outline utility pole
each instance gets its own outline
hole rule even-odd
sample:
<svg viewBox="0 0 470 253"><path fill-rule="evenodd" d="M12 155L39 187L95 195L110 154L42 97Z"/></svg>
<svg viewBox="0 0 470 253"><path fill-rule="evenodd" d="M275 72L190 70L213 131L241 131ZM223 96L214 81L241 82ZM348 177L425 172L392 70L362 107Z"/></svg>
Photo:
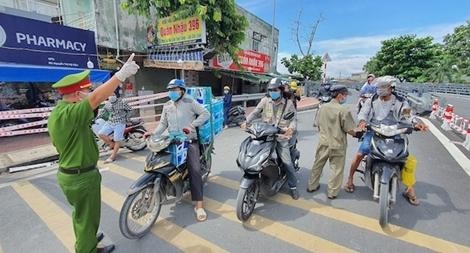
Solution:
<svg viewBox="0 0 470 253"><path fill-rule="evenodd" d="M275 23L276 5L276 0L273 0L273 19L271 33L272 33L271 48L272 54L271 52L272 57L271 62L271 68L273 68L275 63L274 60L275 58L277 61L277 57L275 56L274 43L274 31ZM275 68L274 71L276 71Z"/></svg>

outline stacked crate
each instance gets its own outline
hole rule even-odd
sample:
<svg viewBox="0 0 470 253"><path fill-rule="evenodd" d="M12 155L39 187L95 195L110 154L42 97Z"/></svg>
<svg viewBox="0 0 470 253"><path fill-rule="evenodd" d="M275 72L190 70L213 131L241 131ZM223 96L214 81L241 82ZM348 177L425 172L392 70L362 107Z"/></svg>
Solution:
<svg viewBox="0 0 470 253"><path fill-rule="evenodd" d="M223 110L223 100L213 99L211 87L192 87L187 89L187 95L191 97L199 103L203 105L211 114L210 120L203 125L199 127L199 134L200 142L204 144L210 143L213 139L213 138L221 133L223 129L223 123L224 119Z"/></svg>

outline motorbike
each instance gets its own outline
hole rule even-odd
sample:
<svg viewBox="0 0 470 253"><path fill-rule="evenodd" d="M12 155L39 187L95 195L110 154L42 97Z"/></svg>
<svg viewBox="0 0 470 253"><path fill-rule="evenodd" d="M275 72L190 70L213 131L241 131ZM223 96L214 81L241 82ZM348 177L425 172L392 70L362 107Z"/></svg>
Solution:
<svg viewBox="0 0 470 253"><path fill-rule="evenodd" d="M147 144L151 152L146 157L144 169L144 174L131 185L120 212L119 225L121 233L127 238L132 239L137 239L143 237L151 228L157 219L163 205L167 205L179 202L182 198L183 194L190 190L189 174L186 161L186 151L180 148L189 145L190 141L187 139L174 138L170 136L152 136L147 140ZM199 144L201 155L200 159L201 165L203 184L207 181L212 165L213 142L206 144ZM178 156L178 163L174 162L175 150L183 150L181 156Z"/></svg>
<svg viewBox="0 0 470 253"><path fill-rule="evenodd" d="M408 139L406 135L411 133L414 130L410 123L402 123L386 119L380 122L372 122L366 128L373 133L370 148L370 153L365 157L361 163L362 170L357 170L363 174L362 180L373 192L373 199L379 201L379 222L382 227L388 225L389 215L392 205L396 203L396 198L398 187L398 181L401 176L401 172L408 156Z"/></svg>
<svg viewBox="0 0 470 253"><path fill-rule="evenodd" d="M124 137L125 139L122 146L134 152L144 150L147 146L144 135L147 131L143 125L143 120L131 120L126 126L124 133ZM105 151L108 147L104 141L99 138L98 133L102 126L107 122L100 118L95 120L92 126L92 129L95 134L97 144L100 151ZM112 132L109 136L113 136Z"/></svg>
<svg viewBox="0 0 470 253"><path fill-rule="evenodd" d="M244 122L246 121L245 111L243 107L241 106L231 107L228 113L228 120L227 125L230 126L239 126Z"/></svg>
<svg viewBox="0 0 470 253"><path fill-rule="evenodd" d="M285 171L282 167L282 162L276 153L277 139L277 134L283 134L283 130L276 126L262 122L255 122L246 131L251 135L242 142L237 160L237 164L244 174L241 180L240 186L237 197L236 213L239 220L243 222L249 219L253 212L260 193L266 196L273 196L278 192L287 181L287 177ZM296 149L296 139L291 147L291 157L296 171L299 171L299 164L300 152ZM292 112L285 115L284 119L289 120L295 115Z"/></svg>

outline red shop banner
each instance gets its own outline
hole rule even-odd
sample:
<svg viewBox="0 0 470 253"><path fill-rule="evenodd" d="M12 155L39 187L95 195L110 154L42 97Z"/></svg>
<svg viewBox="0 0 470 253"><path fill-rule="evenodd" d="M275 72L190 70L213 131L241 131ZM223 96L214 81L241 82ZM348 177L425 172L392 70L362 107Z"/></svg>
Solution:
<svg viewBox="0 0 470 253"><path fill-rule="evenodd" d="M242 66L243 70L251 72L260 73L265 73L269 71L270 67L270 58L268 55L260 53L255 51L247 50L240 50L238 53L239 64ZM240 70L237 65L233 62L232 58L227 54L222 54L211 59L210 64L211 67L224 69L231 70Z"/></svg>

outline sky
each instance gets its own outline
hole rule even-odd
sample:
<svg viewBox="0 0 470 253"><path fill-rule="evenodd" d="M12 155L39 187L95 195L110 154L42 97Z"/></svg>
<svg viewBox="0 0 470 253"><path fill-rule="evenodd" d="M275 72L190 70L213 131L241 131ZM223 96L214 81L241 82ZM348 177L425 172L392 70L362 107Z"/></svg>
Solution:
<svg viewBox="0 0 470 253"><path fill-rule="evenodd" d="M301 34L308 34L309 28L321 15L325 18L318 27L313 44L313 53L321 56L328 52L332 61L327 64L327 75L333 77L344 77L361 71L364 64L380 49L381 41L406 34L415 34L419 36L432 36L436 42L440 43L445 35L453 32L454 28L465 23L466 20L470 20L470 0L333 0L236 0L236 3L269 23L273 23L274 5L275 1L275 25L280 31L279 54L277 68L280 73L288 73L285 67L280 63L280 59L300 52L294 39L293 32L294 23L298 18L301 9Z"/></svg>

